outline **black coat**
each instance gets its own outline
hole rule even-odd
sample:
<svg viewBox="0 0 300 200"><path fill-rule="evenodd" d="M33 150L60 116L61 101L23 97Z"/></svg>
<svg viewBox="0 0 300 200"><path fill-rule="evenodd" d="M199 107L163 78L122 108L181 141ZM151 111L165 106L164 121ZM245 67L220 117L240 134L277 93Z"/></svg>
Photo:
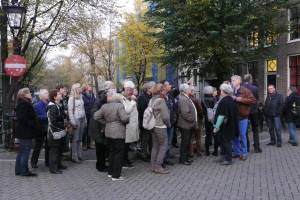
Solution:
<svg viewBox="0 0 300 200"><path fill-rule="evenodd" d="M228 96L227 96L223 98L222 98L219 103L216 111L215 118L215 123L216 123L218 116L221 115L225 116L224 122L223 123L220 128L219 134L221 141L226 141L228 142L239 135L239 127L238 110L237 106L232 97Z"/></svg>
<svg viewBox="0 0 300 200"><path fill-rule="evenodd" d="M41 132L40 125L38 124L38 120L32 104L30 99L19 99L17 103L16 110L16 138L21 139L33 139L40 136Z"/></svg>
<svg viewBox="0 0 300 200"><path fill-rule="evenodd" d="M143 116L145 111L148 106L149 102L151 98L151 95L149 95L143 92L138 98L137 101L138 116L139 120L139 127L142 128L143 124Z"/></svg>
<svg viewBox="0 0 300 200"><path fill-rule="evenodd" d="M292 122L296 123L297 121L297 117L295 117L292 113L293 104L296 103L299 98L300 97L296 94L298 93L293 93L289 96L287 96L282 110L282 113L285 119L285 120L287 123Z"/></svg>
<svg viewBox="0 0 300 200"><path fill-rule="evenodd" d="M268 94L268 95L265 102L264 111L264 115L268 117L279 117L281 114L282 109L283 105L283 99L282 95L276 92L275 94Z"/></svg>
<svg viewBox="0 0 300 200"><path fill-rule="evenodd" d="M107 103L107 100L106 91L103 90L99 92L94 104L93 105L91 109L91 115L89 124L89 128L88 132L90 137L96 141L94 142L101 143L105 143L105 137L104 130L104 126L99 123L98 121L94 120L93 116L95 112L99 110L103 105Z"/></svg>
<svg viewBox="0 0 300 200"><path fill-rule="evenodd" d="M205 125L206 129L210 129L208 128L212 126L212 123L208 120L207 109L210 108L214 108L216 101L216 99L211 95L205 94L202 102L203 113L205 122Z"/></svg>
<svg viewBox="0 0 300 200"><path fill-rule="evenodd" d="M51 132L56 132L61 131L65 129L64 124L64 114L65 113L61 112L61 109L59 105L52 102L50 102L47 107L48 109L49 125L49 129L51 129L52 130L50 132L48 129L48 144L51 146L60 144L62 139L57 140L53 140L53 137Z"/></svg>

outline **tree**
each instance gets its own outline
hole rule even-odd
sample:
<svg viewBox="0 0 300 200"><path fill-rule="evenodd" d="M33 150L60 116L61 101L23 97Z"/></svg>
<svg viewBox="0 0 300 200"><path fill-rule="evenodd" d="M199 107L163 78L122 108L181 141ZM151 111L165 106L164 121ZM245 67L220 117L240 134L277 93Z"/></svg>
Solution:
<svg viewBox="0 0 300 200"><path fill-rule="evenodd" d="M169 0L147 0L150 4L150 8L147 14L147 20L150 25L161 30L155 33L166 52L165 62L180 65L191 66L197 64L199 60L204 60L206 64L205 71L215 72L219 79L223 81L232 68L244 62L248 59L267 54L270 49L264 48L267 41L271 46L277 42L274 40L270 42L270 37L275 36L286 30L279 22L280 11L288 0L277 0L273 1L265 0L175 0L170 4ZM254 48L249 46L251 39L257 40L257 44ZM251 33L255 33L255 37L250 37Z"/></svg>
<svg viewBox="0 0 300 200"><path fill-rule="evenodd" d="M121 27L119 34L119 38L124 48L122 51L119 61L121 65L125 67L126 74L131 75L136 79L137 85L137 89L140 90L140 85L144 83L147 71L151 71L151 65L154 63L160 63L160 58L162 57L163 51L159 46L156 39L150 34L156 29L154 29L143 22L139 16L133 15L127 15L126 21Z"/></svg>

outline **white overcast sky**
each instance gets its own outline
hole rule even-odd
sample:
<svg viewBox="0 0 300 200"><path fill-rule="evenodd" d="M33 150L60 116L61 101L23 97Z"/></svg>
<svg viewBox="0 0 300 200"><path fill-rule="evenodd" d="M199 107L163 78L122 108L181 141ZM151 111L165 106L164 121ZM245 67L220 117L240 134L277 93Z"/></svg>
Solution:
<svg viewBox="0 0 300 200"><path fill-rule="evenodd" d="M70 56L71 52L71 51L70 47L69 49L56 48L52 48L48 53L46 59L50 61L51 60L58 56ZM134 4L135 0L117 0L118 4L121 8L120 12L123 13L133 12L134 10Z"/></svg>

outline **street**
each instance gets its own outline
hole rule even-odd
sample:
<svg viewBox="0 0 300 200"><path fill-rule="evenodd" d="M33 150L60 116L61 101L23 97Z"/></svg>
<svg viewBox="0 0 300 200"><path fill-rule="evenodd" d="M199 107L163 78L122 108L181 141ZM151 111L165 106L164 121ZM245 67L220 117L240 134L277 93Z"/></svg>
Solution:
<svg viewBox="0 0 300 200"><path fill-rule="evenodd" d="M0 200L92 200L96 199L107 200L116 200L120 199L133 200L189 200L187 199L209 200L300 200L300 148L291 146L287 142L289 136L285 133L283 136L284 142L282 148L266 145L267 141L263 140L262 148L264 153L258 154L251 153L247 161L243 161L235 160L234 165L230 166L221 166L215 162L216 157L211 157L202 156L196 159L191 166L186 166L177 164L170 167L170 174L166 175L159 175L151 173L149 169L149 164L141 161L135 161L135 169L123 169L123 174L126 178L126 181L113 182L107 176L107 174L98 172L95 168L94 151L87 152L85 158L90 158L81 164L75 164L68 162L64 162L69 168L61 175L54 175L49 173L42 160L39 163L39 169L33 171L38 173L38 178L31 178L17 177L14 175L15 153L0 153L0 178L1 182L0 189Z"/></svg>

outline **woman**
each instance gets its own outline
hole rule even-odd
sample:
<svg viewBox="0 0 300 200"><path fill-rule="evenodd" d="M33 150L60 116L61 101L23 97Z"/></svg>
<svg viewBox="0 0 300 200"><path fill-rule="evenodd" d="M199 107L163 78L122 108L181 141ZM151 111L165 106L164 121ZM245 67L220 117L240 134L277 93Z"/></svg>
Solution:
<svg viewBox="0 0 300 200"><path fill-rule="evenodd" d="M48 126L47 111L47 107L49 99L49 94L48 90L42 88L39 92L39 98L40 100L35 104L34 105L34 109L37 115L38 120L40 125L41 125L41 136L35 139L35 143L31 158L31 167L34 168L38 168L37 164L41 149L42 149L43 144L45 144L45 165L48 166L49 164L49 151L46 138Z"/></svg>
<svg viewBox="0 0 300 200"><path fill-rule="evenodd" d="M231 165L232 163L232 146L231 142L233 138L239 135L239 127L238 110L236 104L233 99L232 97L233 91L232 87L228 84L225 83L220 86L221 94L221 98L219 101L215 116L214 124L214 128L213 132L218 134L218 137L220 140L221 151L224 153L224 157L219 161L221 161L221 165Z"/></svg>
<svg viewBox="0 0 300 200"><path fill-rule="evenodd" d="M66 169L66 167L61 164L64 139L63 137L59 139L54 139L52 133L61 131L65 129L64 124L64 115L61 111L60 106L59 106L62 99L62 97L58 90L52 90L49 96L50 102L48 105L48 114L47 112L49 123L49 127L47 136L48 140L49 150L49 169L50 173L55 174L60 174L62 173L61 169Z"/></svg>
<svg viewBox="0 0 300 200"><path fill-rule="evenodd" d="M72 161L75 163L80 163L81 160L82 162L82 150L81 143L84 131L87 124L87 121L84 106L84 102L82 98L81 84L77 83L72 86L71 91L70 97L68 101L68 111L70 123L71 123L74 129L73 133L72 134Z"/></svg>
<svg viewBox="0 0 300 200"><path fill-rule="evenodd" d="M290 87L288 90L287 95L283 109L283 115L287 124L288 124L288 129L290 137L289 142L292 146L298 146L297 133L296 123L298 119L298 117L294 114L293 113L293 109L295 109L297 101L299 101L299 97L297 93L298 92L296 87Z"/></svg>
<svg viewBox="0 0 300 200"><path fill-rule="evenodd" d="M110 164L108 172L108 177L112 178L112 181L125 180L121 176L121 172L125 147L125 141L126 125L129 121L129 116L126 112L121 100L123 97L122 95L114 93L112 90L107 93L107 103L102 106L101 109L94 113L94 119L104 125L105 123L105 135L108 139L109 153L109 160Z"/></svg>
<svg viewBox="0 0 300 200"><path fill-rule="evenodd" d="M40 131L38 127L37 119L32 103L32 97L29 88L24 88L19 90L17 95L16 118L16 138L19 139L19 145L20 145L18 153L16 159L15 171L15 175L26 176L37 176L37 174L30 172L28 168L28 162L30 153L32 146L32 139L37 138Z"/></svg>
<svg viewBox="0 0 300 200"><path fill-rule="evenodd" d="M212 153L214 156L218 156L218 142L217 137L214 133L213 135L213 121L210 121L208 118L208 110L210 109L214 109L215 103L216 103L216 99L214 96L214 88L211 86L206 86L203 91L204 93L204 99L203 103L204 113L206 135L205 140L205 152L206 156L209 156L210 154L210 150L209 152L210 144L211 146L213 141L214 143L214 152Z"/></svg>
<svg viewBox="0 0 300 200"><path fill-rule="evenodd" d="M153 89L152 92L153 97L151 99L149 103L149 104L153 109L153 113L155 117L155 126L152 132L152 141L151 164L151 169L154 173L163 174L167 174L170 172L165 169L162 166L166 153L168 149L168 144L167 127L171 127L170 118L170 114L165 100L166 92L164 89L162 84L156 84Z"/></svg>

